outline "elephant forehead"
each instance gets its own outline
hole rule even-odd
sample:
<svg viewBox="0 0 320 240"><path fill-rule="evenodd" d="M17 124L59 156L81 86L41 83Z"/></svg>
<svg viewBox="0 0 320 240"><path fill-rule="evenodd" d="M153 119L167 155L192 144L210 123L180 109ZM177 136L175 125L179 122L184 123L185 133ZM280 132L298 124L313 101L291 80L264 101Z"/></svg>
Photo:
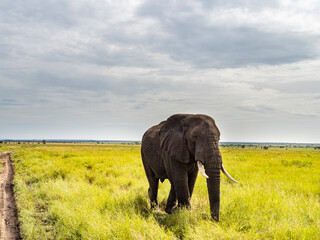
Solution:
<svg viewBox="0 0 320 240"><path fill-rule="evenodd" d="M208 137L211 139L212 138L219 138L220 134L220 133L216 126L208 123L201 123L194 127L195 132L199 133Z"/></svg>

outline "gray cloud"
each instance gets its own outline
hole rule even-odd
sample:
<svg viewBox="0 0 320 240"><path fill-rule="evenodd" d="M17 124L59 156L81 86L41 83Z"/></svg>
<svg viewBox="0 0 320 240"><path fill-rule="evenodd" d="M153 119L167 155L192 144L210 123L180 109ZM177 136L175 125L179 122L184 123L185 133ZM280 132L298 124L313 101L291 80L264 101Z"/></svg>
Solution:
<svg viewBox="0 0 320 240"><path fill-rule="evenodd" d="M25 1L1 1L0 6L0 91L0 138L85 138L108 139L139 139L146 128L177 112L205 113L214 117L221 129L223 141L278 141L320 141L311 129L319 129L320 95L318 72L320 67L319 52L319 28L318 5L309 5L302 0L294 3L277 1L164 1L135 3L131 1L103 2L99 1L49 1L29 0ZM299 130L300 137L292 134L297 126L305 126L306 134ZM278 128L278 134L273 136L260 127L267 129Z"/></svg>
<svg viewBox="0 0 320 240"><path fill-rule="evenodd" d="M61 61L87 63L112 66L156 67L161 61L155 53L169 56L174 62L185 62L196 67L215 68L239 67L249 65L290 63L318 57L319 36L305 32L282 30L284 31L273 31L244 24L231 26L212 21L210 17L223 14L218 11L211 11L205 6L200 6L200 12L193 6L198 2L171 2L163 1L156 3L147 1L135 12L136 17L120 20L113 25L107 14L113 15L109 8L105 8L106 14L99 14L98 9L100 5L91 5L81 2L76 4L63 1L42 3L36 0L31 1L22 1L18 4L10 2L3 3L1 9L8 14L2 17L2 22L10 20L1 33L8 38L2 40L2 54L8 58L23 54L32 58L42 59L46 61ZM234 4L230 2L223 3L218 1L213 4L212 9L224 9L240 7L256 10L265 7L266 3L260 4L250 1ZM268 8L277 6L277 1L267 3ZM157 21L146 24L149 18ZM99 26L94 24L105 22L105 25Z"/></svg>
<svg viewBox="0 0 320 240"><path fill-rule="evenodd" d="M230 31L225 29L217 28L202 28L194 27L200 32L210 32L209 36L202 36L196 33L188 32L188 37L184 37L185 33L181 35L164 45L171 55L175 59L189 62L199 67L218 68L238 67L250 65L269 64L273 65L294 62L317 57L312 46L314 42L310 39L305 39L298 35L294 36L290 36L291 34L285 33L281 34L275 33L266 33L251 29L235 29ZM177 28L186 29L178 25Z"/></svg>
<svg viewBox="0 0 320 240"><path fill-rule="evenodd" d="M281 82L276 84L272 84L272 88L276 89L282 92L287 92L296 94L303 93L315 94L320 93L320 80L318 81L312 81L304 80L306 81L300 80L302 81ZM268 84L269 83L265 84L268 85Z"/></svg>
<svg viewBox="0 0 320 240"><path fill-rule="evenodd" d="M54 27L55 26L59 27L68 28L74 26L78 22L77 18L81 17L81 19L88 17L93 14L93 8L88 4L82 3L80 8L74 7L77 5L69 1L57 0L54 1L50 0L46 1L36 0L25 0L27 1L18 0L13 2L5 0L1 1L0 8L6 14L1 18L6 20L9 23L32 24L38 25L39 24L43 24Z"/></svg>
<svg viewBox="0 0 320 240"><path fill-rule="evenodd" d="M267 30L243 26L222 26L210 22L206 11L201 14L191 5L188 5L181 2L172 2L162 1L156 4L148 1L137 11L140 16L156 19L160 24L162 29L168 36L152 45L152 49L158 51L167 53L174 59L178 61L185 61L198 67L219 68L237 67L250 65L269 64L273 65L278 64L297 62L302 60L315 58L318 56L319 36L314 36L304 33L284 31L285 32L271 32ZM249 0L241 7L258 7ZM221 6L222 2L213 5L213 9L216 5Z"/></svg>
<svg viewBox="0 0 320 240"><path fill-rule="evenodd" d="M217 7L229 8L240 7L248 8L253 9L261 9L271 7L277 7L279 6L279 2L274 0L268 1L258 1L252 0L238 1L226 0L228 1L223 0L219 0L211 1L202 0L200 1L204 9L211 9Z"/></svg>

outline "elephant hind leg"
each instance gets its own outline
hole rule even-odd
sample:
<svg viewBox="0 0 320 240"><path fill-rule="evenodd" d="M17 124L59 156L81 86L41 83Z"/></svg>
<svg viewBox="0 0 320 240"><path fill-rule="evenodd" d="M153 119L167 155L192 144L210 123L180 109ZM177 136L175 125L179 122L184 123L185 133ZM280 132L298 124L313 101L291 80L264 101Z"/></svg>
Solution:
<svg viewBox="0 0 320 240"><path fill-rule="evenodd" d="M146 174L149 184L148 195L150 200L151 206L151 208L157 207L158 206L158 202L157 198L158 192L159 180L155 175L151 168L147 162L143 161L143 163Z"/></svg>
<svg viewBox="0 0 320 240"><path fill-rule="evenodd" d="M151 208L157 207L158 206L158 202L157 198L158 192L159 179L154 178L151 182L149 180L149 185L148 194L151 204Z"/></svg>

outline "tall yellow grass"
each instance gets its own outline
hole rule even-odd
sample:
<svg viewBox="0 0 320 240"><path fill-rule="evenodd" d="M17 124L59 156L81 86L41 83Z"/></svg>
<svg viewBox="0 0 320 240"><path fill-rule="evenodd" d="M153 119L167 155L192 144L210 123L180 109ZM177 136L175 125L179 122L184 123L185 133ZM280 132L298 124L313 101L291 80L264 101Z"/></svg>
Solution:
<svg viewBox="0 0 320 240"><path fill-rule="evenodd" d="M159 195L160 211L150 211L147 195L148 186L140 156L140 146L117 145L41 144L42 145L14 146L16 150L13 155L15 166L15 187L21 231L24 239L320 239L320 150L299 148L280 149L272 148L265 150L258 148L221 148L225 167L234 178L238 180L240 184L234 184L222 176L221 189L221 210L220 223L213 222L210 217L206 184L203 178L198 178L191 203L192 210L179 210L170 216L162 212L171 186L167 181L160 184Z"/></svg>

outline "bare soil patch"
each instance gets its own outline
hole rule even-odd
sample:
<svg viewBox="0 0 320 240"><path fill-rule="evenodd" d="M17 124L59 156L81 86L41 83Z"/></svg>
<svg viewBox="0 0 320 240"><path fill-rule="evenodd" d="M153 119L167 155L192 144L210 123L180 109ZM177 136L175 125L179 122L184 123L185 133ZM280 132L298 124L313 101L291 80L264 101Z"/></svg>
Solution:
<svg viewBox="0 0 320 240"><path fill-rule="evenodd" d="M11 160L10 155L13 152L11 151L0 153L0 213L0 240L12 240L21 239L18 222L17 213L16 203L13 190L13 184L12 184L14 173L13 165Z"/></svg>

